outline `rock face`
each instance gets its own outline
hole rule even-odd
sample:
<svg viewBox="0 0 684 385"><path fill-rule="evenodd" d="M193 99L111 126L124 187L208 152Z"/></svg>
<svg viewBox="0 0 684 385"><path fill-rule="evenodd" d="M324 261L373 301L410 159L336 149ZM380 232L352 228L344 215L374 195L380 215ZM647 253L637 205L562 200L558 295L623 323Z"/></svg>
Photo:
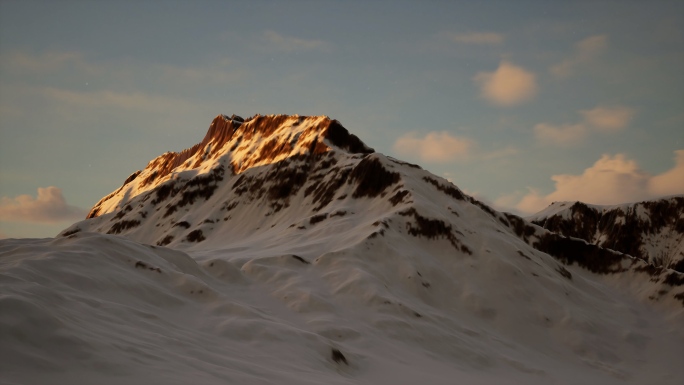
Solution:
<svg viewBox="0 0 684 385"><path fill-rule="evenodd" d="M365 154L375 152L372 148L367 147L355 135L351 134L337 121L324 116L313 117L301 116L276 115L264 116L258 115L245 119L235 115L218 115L212 122L207 133L201 142L178 153L168 152L152 160L144 170L135 172L128 177L121 188L98 202L89 213L88 218L93 218L120 208L121 196L133 196L150 190L184 172L188 175L206 172L208 167L215 167L218 160L223 169L215 172L222 175L227 168L232 174L238 174L250 168L273 163L292 157L303 156L311 156L326 153L334 148L351 153Z"/></svg>
<svg viewBox="0 0 684 385"><path fill-rule="evenodd" d="M616 206L600 206L588 205L581 202L556 202L540 213L529 218L533 223L551 231L569 237L580 238L589 243L624 253L644 260L654 265L672 269L684 273L684 195L656 200Z"/></svg>

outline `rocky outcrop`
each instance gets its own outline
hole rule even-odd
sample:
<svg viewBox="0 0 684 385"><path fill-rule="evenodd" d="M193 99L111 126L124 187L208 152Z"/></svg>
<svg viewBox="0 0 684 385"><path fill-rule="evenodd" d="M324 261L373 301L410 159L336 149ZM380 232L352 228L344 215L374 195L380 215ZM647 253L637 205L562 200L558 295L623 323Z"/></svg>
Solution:
<svg viewBox="0 0 684 385"><path fill-rule="evenodd" d="M137 195L154 188L174 178L174 174L195 170L199 173L210 171L205 169L213 161L218 161L234 174L239 174L250 168L276 163L288 158L326 153L332 150L353 154L365 154L374 153L373 149L367 146L357 137L349 132L337 121L324 116L257 115L244 119L239 116L218 115L212 122L203 140L194 146L179 152L168 152L152 160L143 170L133 173L118 190L99 201L88 214L87 218L93 218L120 208L118 204L122 197Z"/></svg>
<svg viewBox="0 0 684 385"><path fill-rule="evenodd" d="M618 206L594 206L579 202L558 202L545 211L551 213L543 215L536 215L530 218L532 222L550 231L570 237L582 239L589 243L631 255L653 264L684 272L684 197L679 196Z"/></svg>

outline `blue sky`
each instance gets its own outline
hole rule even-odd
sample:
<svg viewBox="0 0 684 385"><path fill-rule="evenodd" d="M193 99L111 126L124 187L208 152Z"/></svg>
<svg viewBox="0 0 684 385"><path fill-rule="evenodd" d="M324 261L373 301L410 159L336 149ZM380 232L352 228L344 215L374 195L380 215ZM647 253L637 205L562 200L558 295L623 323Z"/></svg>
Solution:
<svg viewBox="0 0 684 385"><path fill-rule="evenodd" d="M301 1L297 2L75 1L0 1L0 237L49 237L79 218L103 196L118 188L127 176L164 151L178 151L199 142L216 114L290 114L331 116L381 153L417 163L500 209L527 215L555 200L580 200L598 204L615 204L684 192L684 1L637 2L459 1Z"/></svg>

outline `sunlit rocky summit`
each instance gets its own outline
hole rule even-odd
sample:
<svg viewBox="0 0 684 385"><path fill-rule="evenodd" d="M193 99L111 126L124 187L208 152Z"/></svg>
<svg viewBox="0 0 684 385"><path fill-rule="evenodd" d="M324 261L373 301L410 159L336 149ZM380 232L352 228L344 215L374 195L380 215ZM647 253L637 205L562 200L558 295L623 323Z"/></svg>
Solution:
<svg viewBox="0 0 684 385"><path fill-rule="evenodd" d="M684 374L680 361L684 344L684 277L676 255L682 248L683 198L674 197L667 208L639 211L641 220L655 225L658 251L667 250L667 258L650 257L656 241L635 246L640 255L618 246L620 235L607 235L600 219L594 224L575 212L564 214L556 207L529 220L496 211L421 167L375 152L336 121L327 117L218 115L200 143L184 151L163 154L126 179L122 186L96 204L86 219L67 228L54 239L1 241L0 354L0 370L10 382L49 383L355 384L406 383L541 383L678 383ZM573 221L565 226L557 216Z"/></svg>

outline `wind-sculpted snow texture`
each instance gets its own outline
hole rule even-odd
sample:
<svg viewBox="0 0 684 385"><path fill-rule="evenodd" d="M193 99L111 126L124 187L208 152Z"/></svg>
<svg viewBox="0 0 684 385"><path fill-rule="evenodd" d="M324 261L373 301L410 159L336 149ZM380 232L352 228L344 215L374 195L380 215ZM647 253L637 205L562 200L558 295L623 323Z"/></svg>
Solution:
<svg viewBox="0 0 684 385"><path fill-rule="evenodd" d="M652 264L684 272L684 196L676 196L657 200L614 206L601 206L589 205L579 202L558 202L541 212L531 217L532 222L554 232L570 237L580 238L590 243L622 252L644 260Z"/></svg>
<svg viewBox="0 0 684 385"><path fill-rule="evenodd" d="M553 233L516 216L497 212L422 168L374 152L337 122L326 117L260 116L246 119L221 115L215 119L203 142L187 150L160 156L97 204L86 219L64 230L56 239L1 241L0 372L12 383L69 383L336 384L425 383L433 384L550 383L679 383L684 373L679 361L684 343L684 275L608 249Z"/></svg>

